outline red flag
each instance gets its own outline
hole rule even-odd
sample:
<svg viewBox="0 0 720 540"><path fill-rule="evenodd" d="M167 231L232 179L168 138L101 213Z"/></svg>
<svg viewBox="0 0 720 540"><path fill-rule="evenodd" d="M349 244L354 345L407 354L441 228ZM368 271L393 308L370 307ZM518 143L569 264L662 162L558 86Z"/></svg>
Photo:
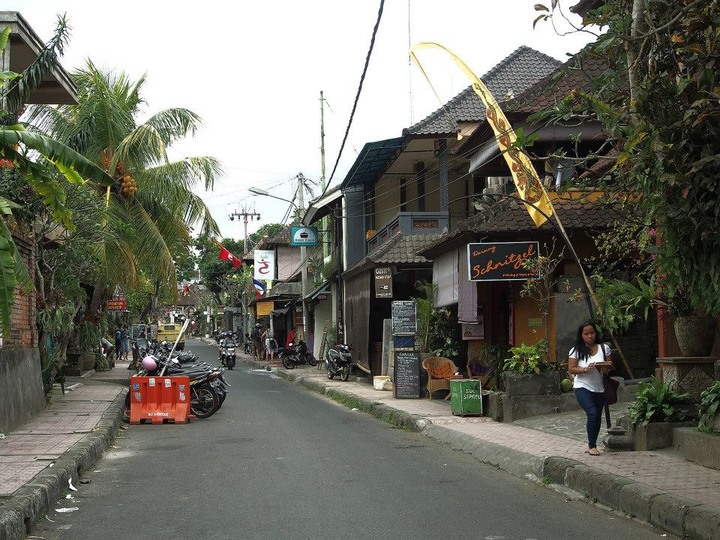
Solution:
<svg viewBox="0 0 720 540"><path fill-rule="evenodd" d="M219 258L222 260L227 260L231 262L235 268L239 268L243 264L241 260L235 256L220 244L218 244L220 247Z"/></svg>

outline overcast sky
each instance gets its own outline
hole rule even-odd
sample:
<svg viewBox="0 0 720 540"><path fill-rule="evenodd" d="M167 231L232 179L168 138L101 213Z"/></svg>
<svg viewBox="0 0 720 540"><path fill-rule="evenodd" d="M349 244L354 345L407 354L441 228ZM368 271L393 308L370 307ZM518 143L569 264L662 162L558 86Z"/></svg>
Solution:
<svg viewBox="0 0 720 540"><path fill-rule="evenodd" d="M319 184L321 173L320 132L320 91L325 92L324 119L326 176L330 178L349 119L380 5L380 0L305 0L245 1L128 0L110 3L99 0L0 0L0 9L19 11L44 42L50 38L59 13L66 13L73 32L62 65L69 70L83 66L87 58L103 69L127 72L134 80L146 73L144 97L147 102L146 115L171 107L185 107L200 115L205 123L196 137L172 148L172 160L188 155L210 155L221 161L225 172L212 193L201 193L225 237L243 238L243 224L226 219L231 212L253 209L263 217L247 226L250 233L264 223L280 221L289 205L279 200L249 195L248 187L258 187L284 198L292 198L297 172ZM586 35L558 36L546 22L531 28L536 14L532 6L542 0L387 0L351 130L331 186L339 184L365 143L400 136L403 130L441 106L417 68L408 61L409 45L431 40L450 48L481 76L522 44L564 61L592 38ZM448 59L429 51L420 57L443 101L448 101L469 84Z"/></svg>

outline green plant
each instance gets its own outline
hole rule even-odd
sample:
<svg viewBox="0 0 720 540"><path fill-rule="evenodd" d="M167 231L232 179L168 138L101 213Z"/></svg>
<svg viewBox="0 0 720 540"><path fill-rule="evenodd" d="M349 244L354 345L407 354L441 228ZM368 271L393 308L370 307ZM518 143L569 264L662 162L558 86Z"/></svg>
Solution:
<svg viewBox="0 0 720 540"><path fill-rule="evenodd" d="M629 408L630 417L633 424L646 425L651 422L673 422L687 420L691 417L686 408L689 403L690 398L688 394L673 390L671 383L658 380L654 380L649 383L643 382L639 383L635 401Z"/></svg>
<svg viewBox="0 0 720 540"><path fill-rule="evenodd" d="M457 339L458 324L456 310L445 308L435 308L434 304L437 290L437 286L430 282L418 281L415 285L421 296L411 298L416 304L417 332L419 336L419 346L421 351L428 352L438 356L453 358L459 356L460 345Z"/></svg>
<svg viewBox="0 0 720 540"><path fill-rule="evenodd" d="M705 432L712 433L715 419L720 411L720 381L715 381L712 385L701 393L701 400L699 406L699 418L698 429Z"/></svg>
<svg viewBox="0 0 720 540"><path fill-rule="evenodd" d="M429 337L434 300L435 299L436 287L433 283L424 281L418 281L415 286L421 296L410 298L415 301L416 307L417 331L419 338L419 347L421 351L428 351L429 343Z"/></svg>
<svg viewBox="0 0 720 540"><path fill-rule="evenodd" d="M505 360L502 371L520 374L533 373L538 373L552 370L552 366L547 359L548 346L546 340L542 339L533 345L527 345L523 343L519 346L510 348L511 357Z"/></svg>

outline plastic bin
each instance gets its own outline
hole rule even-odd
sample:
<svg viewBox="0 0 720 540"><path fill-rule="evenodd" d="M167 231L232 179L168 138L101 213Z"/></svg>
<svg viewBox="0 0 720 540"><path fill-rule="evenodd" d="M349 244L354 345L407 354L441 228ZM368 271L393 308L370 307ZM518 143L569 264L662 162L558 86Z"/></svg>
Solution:
<svg viewBox="0 0 720 540"><path fill-rule="evenodd" d="M472 415L478 416L482 415L482 394L480 381L475 379L456 379L450 381L451 403L451 408L452 414L461 416Z"/></svg>

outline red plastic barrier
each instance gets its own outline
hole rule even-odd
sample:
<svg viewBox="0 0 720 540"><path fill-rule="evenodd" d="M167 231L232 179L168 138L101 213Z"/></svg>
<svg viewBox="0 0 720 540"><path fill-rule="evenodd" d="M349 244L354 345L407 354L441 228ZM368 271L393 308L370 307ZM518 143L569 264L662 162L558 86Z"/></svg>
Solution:
<svg viewBox="0 0 720 540"><path fill-rule="evenodd" d="M165 422L184 423L195 418L190 411L190 382L189 377L183 376L132 376L130 383L130 424L139 424L148 419L154 424L161 424Z"/></svg>

